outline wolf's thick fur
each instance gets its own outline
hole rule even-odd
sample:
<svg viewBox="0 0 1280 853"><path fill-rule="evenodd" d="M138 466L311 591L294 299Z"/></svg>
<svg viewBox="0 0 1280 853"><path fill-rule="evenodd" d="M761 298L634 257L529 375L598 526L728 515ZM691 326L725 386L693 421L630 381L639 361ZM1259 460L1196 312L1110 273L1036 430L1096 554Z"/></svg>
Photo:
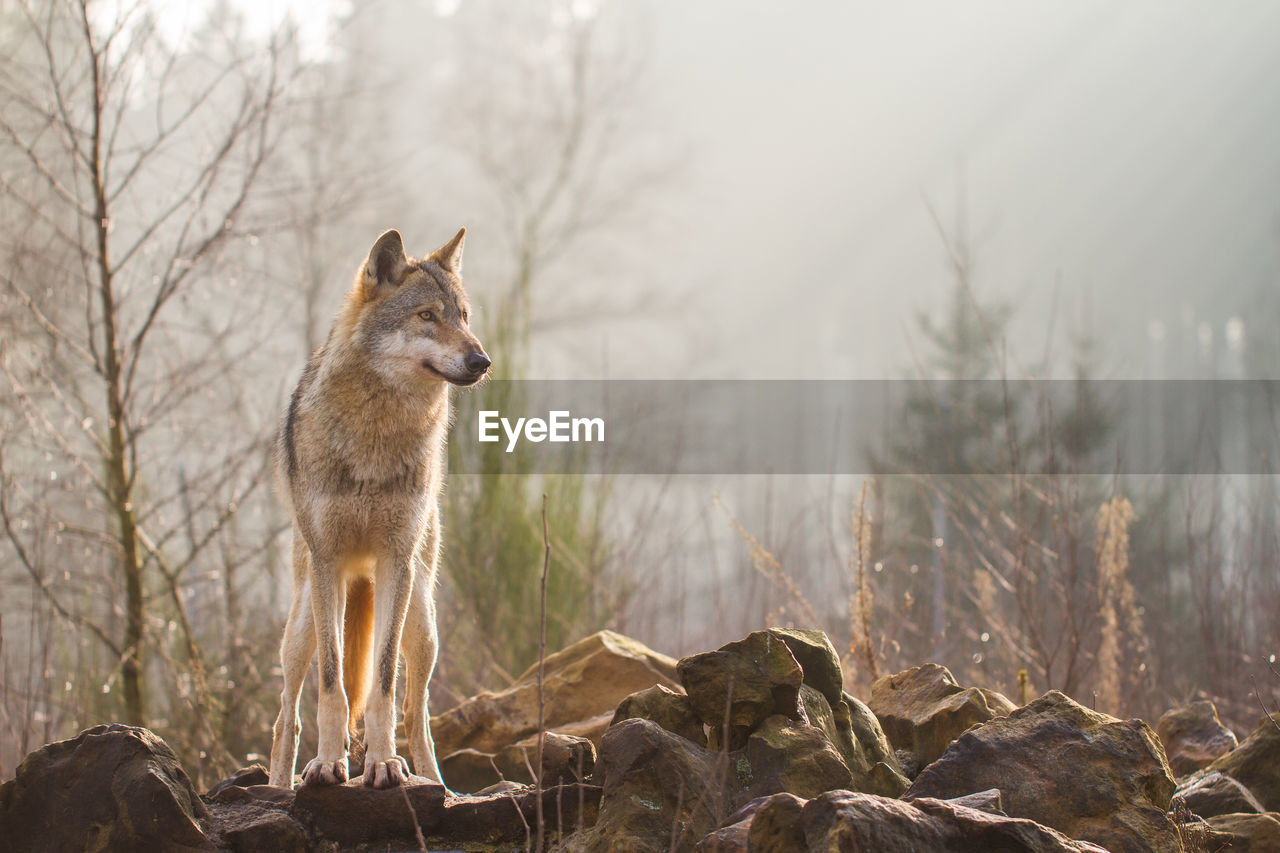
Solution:
<svg viewBox="0 0 1280 853"><path fill-rule="evenodd" d="M270 771L270 784L292 788L300 728L299 700L305 674L315 653L319 653L318 753L302 771L303 784L334 784L347 780L350 737L363 710L365 718L364 784L382 788L400 784L408 775L407 764L395 751L395 693L398 657L402 647L406 658L405 722L415 772L441 782L429 728L428 683L436 661L437 645L433 592L440 537L438 504L449 418L449 385L472 385L484 376L491 362L469 327L469 306L460 277L465 228L444 246L420 261L406 257L400 235L390 230L377 239L338 313L326 344L313 354L287 408L277 442L277 472L281 493L293 519L293 596L281 650L284 680L281 712L275 724Z"/></svg>

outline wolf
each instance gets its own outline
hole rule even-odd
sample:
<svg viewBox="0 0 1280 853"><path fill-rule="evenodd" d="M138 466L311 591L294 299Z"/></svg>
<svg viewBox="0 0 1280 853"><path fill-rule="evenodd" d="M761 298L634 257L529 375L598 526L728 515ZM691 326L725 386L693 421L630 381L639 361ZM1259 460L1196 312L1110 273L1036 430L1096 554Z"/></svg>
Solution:
<svg viewBox="0 0 1280 853"><path fill-rule="evenodd" d="M487 375L492 362L470 327L470 306L460 278L466 228L422 260L407 257L400 233L389 230L377 238L338 311L326 343L312 355L284 413L275 446L278 487L292 520L292 598L281 647L283 678L280 715L274 724L269 783L291 789L301 728L299 702L305 675L316 652L319 660L318 751L301 772L303 785L340 784L348 779L348 755L359 717L365 720L364 784L377 788L395 787L408 779L408 765L395 751L397 658L403 648L406 664L403 718L415 773L442 783L429 728L428 684L437 659L436 613L433 595L441 537L438 501L443 479L452 386L472 386Z"/></svg>

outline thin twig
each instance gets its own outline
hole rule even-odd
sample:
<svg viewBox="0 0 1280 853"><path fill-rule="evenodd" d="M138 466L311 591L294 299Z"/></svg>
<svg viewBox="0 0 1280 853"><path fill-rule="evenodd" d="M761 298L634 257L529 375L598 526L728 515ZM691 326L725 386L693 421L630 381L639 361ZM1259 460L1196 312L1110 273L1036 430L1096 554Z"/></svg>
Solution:
<svg viewBox="0 0 1280 853"><path fill-rule="evenodd" d="M1273 714L1267 707L1264 700L1262 698L1256 682L1256 677L1251 676L1251 680L1253 684L1253 692L1267 720L1269 720L1273 726L1280 730L1280 723Z"/></svg>
<svg viewBox="0 0 1280 853"><path fill-rule="evenodd" d="M546 644L546 596L551 546L548 533L547 512L547 495L543 492L541 517L544 549L540 588L540 616L538 673L537 680L538 702L538 738L536 788L537 801L536 806L537 834L536 849L539 853L543 850L544 812L542 799L543 787L545 729L544 671Z"/></svg>
<svg viewBox="0 0 1280 853"><path fill-rule="evenodd" d="M397 786L408 809L411 817L415 834L416 840L419 846L420 853L429 853L425 839L415 810L408 796L405 785Z"/></svg>

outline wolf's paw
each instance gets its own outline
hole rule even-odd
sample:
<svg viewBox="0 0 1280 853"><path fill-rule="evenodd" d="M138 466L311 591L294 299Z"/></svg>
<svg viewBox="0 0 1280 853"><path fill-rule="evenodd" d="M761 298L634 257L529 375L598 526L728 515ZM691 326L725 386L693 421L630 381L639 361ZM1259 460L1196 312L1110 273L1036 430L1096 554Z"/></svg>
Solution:
<svg viewBox="0 0 1280 853"><path fill-rule="evenodd" d="M334 760L326 761L318 757L309 761L302 771L302 781L304 785L329 785L340 784L348 780L348 763L345 757L335 761Z"/></svg>
<svg viewBox="0 0 1280 853"><path fill-rule="evenodd" d="M382 789L394 787L401 785L408 779L409 774L407 762L400 756L393 755L385 761L366 760L363 777L364 784L377 789Z"/></svg>

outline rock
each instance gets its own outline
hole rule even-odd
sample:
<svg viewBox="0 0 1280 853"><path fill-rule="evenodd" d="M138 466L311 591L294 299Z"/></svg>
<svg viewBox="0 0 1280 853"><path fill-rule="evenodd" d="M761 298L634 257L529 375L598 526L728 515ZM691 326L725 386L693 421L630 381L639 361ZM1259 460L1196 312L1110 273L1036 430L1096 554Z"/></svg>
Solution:
<svg viewBox="0 0 1280 853"><path fill-rule="evenodd" d="M427 837L429 850L475 849L525 850L529 831L536 830L537 791L530 786L501 795L482 797L467 796L448 799L436 835ZM541 794L546 837L549 842L596 823L602 790L597 785L575 784L545 788ZM404 849L419 850L417 843L409 839Z"/></svg>
<svg viewBox="0 0 1280 853"><path fill-rule="evenodd" d="M832 743L821 729L779 714L767 718L749 737L743 754L729 754L730 762L739 782L747 788L749 797L754 798L785 792L805 798L813 797L826 791L848 787L853 780L849 769Z"/></svg>
<svg viewBox="0 0 1280 853"><path fill-rule="evenodd" d="M1209 818L1207 822L1212 833L1210 843L1205 849L1214 850L1230 849L1230 853L1280 853L1280 814L1272 812L1264 814L1227 814Z"/></svg>
<svg viewBox="0 0 1280 853"><path fill-rule="evenodd" d="M794 803L782 801L765 806L754 818L751 831L752 850L792 850L796 851L873 850L879 853L987 853L998 850L1002 853L1095 853L1102 848L1067 838L1057 832L1028 820L1005 817L940 800L926 799L906 802L858 792L831 791L804 804L797 814ZM785 846L763 846L767 826ZM762 846L755 847L758 830Z"/></svg>
<svg viewBox="0 0 1280 853"><path fill-rule="evenodd" d="M908 788L909 782L901 773L875 718L865 706L853 700L859 707L859 732L854 732L853 707L842 697L834 711L828 704L825 696L809 685L803 683L800 690L801 701L810 724L821 729L827 739L836 749L850 773L850 784L833 786L896 797ZM870 747L864 746L864 741L870 741Z"/></svg>
<svg viewBox="0 0 1280 853"><path fill-rule="evenodd" d="M584 738L591 741L598 750L603 735L613 720L615 709L610 709L596 716L581 720L556 725L555 730L561 734Z"/></svg>
<svg viewBox="0 0 1280 853"><path fill-rule="evenodd" d="M751 820L748 831L748 849L752 851L796 851L806 849L801 817L806 800L787 794L779 794L764 800Z"/></svg>
<svg viewBox="0 0 1280 853"><path fill-rule="evenodd" d="M768 632L783 640L802 669L804 683L818 690L833 708L841 701L843 692L843 675L837 651L826 634L818 630L804 630L781 628L771 628Z"/></svg>
<svg viewBox="0 0 1280 853"><path fill-rule="evenodd" d="M539 793L528 786L495 795L448 797L443 786L414 775L405 786L383 790L368 789L357 779L335 786L303 786L298 789L290 814L308 827L313 835L339 847L363 846L374 849L419 849L415 824L432 849L476 845L524 848L529 827L535 827ZM546 835L553 839L559 827L569 830L594 824L601 790L596 786L575 784L545 788L541 793Z"/></svg>
<svg viewBox="0 0 1280 853"><path fill-rule="evenodd" d="M707 835L694 849L699 853L748 853L751 827L755 816L760 810L777 798L781 798L794 802L796 816L805 801L791 794L782 793L765 797L757 798L750 801L725 820L720 828ZM767 842L775 846L760 847L761 841L757 840L756 849L790 849L777 846L778 841L771 836Z"/></svg>
<svg viewBox="0 0 1280 853"><path fill-rule="evenodd" d="M534 734L502 750L496 755L470 749L458 750L441 761L441 771L445 781L453 791L475 792L505 780L528 785L534 781L530 771L537 763L538 735ZM543 783L548 786L584 780L594 769L597 751L588 739L547 731L543 751Z"/></svg>
<svg viewBox="0 0 1280 853"><path fill-rule="evenodd" d="M573 723L595 722L597 736L602 733L618 704L628 695L656 684L677 687L674 660L614 631L600 631L546 658L544 665L545 728L567 734L583 735L582 731L570 727ZM484 692L431 719L431 728L438 755L447 756L460 749L469 748L492 755L538 731L537 666L523 673L510 688L500 692Z"/></svg>
<svg viewBox="0 0 1280 853"><path fill-rule="evenodd" d="M687 851L719 824L719 817L727 812L732 782L716 772L718 755L668 731L648 719L632 718L611 727L603 736L596 776L603 788L596 825L567 839L564 850L588 853L623 850L633 853L661 853L668 850Z"/></svg>
<svg viewBox="0 0 1280 853"><path fill-rule="evenodd" d="M719 749L727 726L730 751L745 745L748 736L767 718L780 713L794 720L800 719L798 692L804 676L801 668L785 642L767 631L756 631L742 640L724 645L718 650L682 658L676 667L697 717L709 727L709 747Z"/></svg>
<svg viewBox="0 0 1280 853"><path fill-rule="evenodd" d="M208 798L213 798L225 789L233 787L240 788L246 788L256 785L266 785L269 781L269 775L265 767L259 764L255 764L238 770L229 777L217 783L204 796Z"/></svg>
<svg viewBox="0 0 1280 853"><path fill-rule="evenodd" d="M901 768L904 775L908 780L915 779L924 768L917 754L909 750L899 749L895 749L894 754L896 760Z"/></svg>
<svg viewBox="0 0 1280 853"><path fill-rule="evenodd" d="M1201 769L1238 745L1235 735L1221 723L1214 703L1210 701L1196 701L1184 707L1167 711L1158 721L1156 730L1163 743L1171 769L1176 777L1182 777Z"/></svg>
<svg viewBox="0 0 1280 853"><path fill-rule="evenodd" d="M960 797L952 798L945 801L954 805L983 811L1000 816L1007 816L1003 809L1000 789L989 789Z"/></svg>
<svg viewBox="0 0 1280 853"><path fill-rule="evenodd" d="M940 757L951 742L970 727L1010 713L1016 706L1002 694L978 688L962 688L945 667L930 663L878 679L872 686L869 704L890 743L896 748L912 753L916 760L901 762L906 766L925 766Z"/></svg>
<svg viewBox="0 0 1280 853"><path fill-rule="evenodd" d="M703 838L694 848L697 853L748 853L749 849L748 841L751 819L749 817L712 832Z"/></svg>
<svg viewBox="0 0 1280 853"><path fill-rule="evenodd" d="M847 692L843 696L843 707L837 706L833 707L839 731L843 731L847 725L852 740L869 761L883 764L901 778L906 776L895 752L883 730L878 719L868 706ZM897 796L902 792L888 793L881 791L868 791L872 793L880 793L886 796Z"/></svg>
<svg viewBox="0 0 1280 853"><path fill-rule="evenodd" d="M341 785L303 785L296 790L291 815L326 840L343 845L384 844L394 840L412 844L416 838L415 825L425 835L431 835L440 824L446 795L445 786L412 775L404 786L381 790L368 787L358 778Z"/></svg>
<svg viewBox="0 0 1280 853"><path fill-rule="evenodd" d="M1181 850L1176 828L1167 816L1175 786L1156 733L1140 720L1123 721L1082 707L1060 692L1051 691L1028 705L966 732L949 747L942 757L924 769L905 795L906 799L955 797L996 787L1003 793L1004 809L1010 816L1034 820L1074 838L1092 841L1115 853Z"/></svg>
<svg viewBox="0 0 1280 853"><path fill-rule="evenodd" d="M253 803L266 804L270 803L286 807L292 804L294 797L294 791L269 785L252 785L247 787L228 786L204 797L205 803Z"/></svg>
<svg viewBox="0 0 1280 853"><path fill-rule="evenodd" d="M1280 812L1280 727L1270 719L1263 718L1256 729L1236 748L1217 759L1208 765L1208 770L1222 773L1235 779L1248 788L1267 811Z"/></svg>
<svg viewBox="0 0 1280 853"><path fill-rule="evenodd" d="M656 685L626 697L619 705L609 725L615 725L627 719L638 718L651 720L669 731L701 746L707 746L707 737L702 723L695 713L687 695L682 692L676 692L662 685Z"/></svg>
<svg viewBox="0 0 1280 853"><path fill-rule="evenodd" d="M1215 771L1207 771L1193 776L1183 781L1176 791L1173 800L1175 808L1179 806L1202 818L1233 813L1261 813L1267 811L1250 791L1235 779Z"/></svg>
<svg viewBox="0 0 1280 853"><path fill-rule="evenodd" d="M47 745L29 754L18 766L15 777L0 789L0 847L13 853L100 850L175 851L210 851L215 849L198 822L208 817L208 811L193 789L189 779L169 745L147 729L115 724L90 728L71 739Z"/></svg>
<svg viewBox="0 0 1280 853"><path fill-rule="evenodd" d="M219 841L218 847L241 853L255 853L268 850L277 853L307 853L311 848L305 829L281 807L266 805L246 799L238 801L226 796L229 790L246 791L235 787L219 791L217 801L210 803L210 824Z"/></svg>

